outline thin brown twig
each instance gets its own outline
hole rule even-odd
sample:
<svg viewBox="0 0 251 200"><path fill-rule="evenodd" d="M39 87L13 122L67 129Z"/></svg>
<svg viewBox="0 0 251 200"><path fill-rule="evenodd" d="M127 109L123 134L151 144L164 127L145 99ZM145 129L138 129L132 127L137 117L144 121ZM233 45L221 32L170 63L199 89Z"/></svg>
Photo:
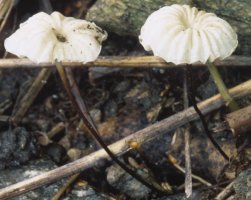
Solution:
<svg viewBox="0 0 251 200"><path fill-rule="evenodd" d="M215 198L215 200L223 200L227 198L229 196L230 196L233 191L233 189L234 181L232 182L225 187Z"/></svg>
<svg viewBox="0 0 251 200"><path fill-rule="evenodd" d="M55 169L34 177L9 186L4 188L0 189L0 199L6 199L14 197L42 186L56 181L62 178L66 177L84 170L91 167L98 161L105 159L109 159L108 154L102 149L101 149L82 158L68 164L62 166ZM189 108L170 117L160 121L143 129L124 138L116 142L109 146L109 149L116 155L120 155L130 150L128 143L131 141L135 141L141 143L148 141L153 138L160 135L174 130L182 126L191 121L199 119L199 117L195 111L192 107ZM219 108L224 105L224 102L220 95L218 94L198 104L198 106L202 113L206 114ZM251 79L231 89L230 90L230 94L235 98L241 98L251 94Z"/></svg>
<svg viewBox="0 0 251 200"><path fill-rule="evenodd" d="M67 182L63 185L64 186L60 188L58 192L57 190L57 193L53 196L52 200L57 200L61 199L61 198L65 193L68 188L74 183L80 174L78 173L73 175L66 181Z"/></svg>
<svg viewBox="0 0 251 200"><path fill-rule="evenodd" d="M62 62L63 66L68 67L88 67L92 66L101 67L105 67L128 68L153 68L151 67L160 68L177 68L186 67L185 63L180 65L175 65L171 63L167 63L162 59L158 57L152 56L107 56L105 57L100 57L95 61L84 64L79 62ZM9 68L44 68L55 67L55 64L49 63L35 63L26 58L21 59L15 58L17 59L0 59L0 69ZM220 61L216 61L214 64L218 67L251 67L251 57L239 56L232 56ZM195 63L190 66L195 67L206 67L206 65L199 63Z"/></svg>
<svg viewBox="0 0 251 200"><path fill-rule="evenodd" d="M181 172L185 174L185 169L181 166L179 165L176 159L177 158L174 158L170 153L168 156L169 161L171 162L173 166ZM192 178L195 180L196 180L205 185L209 187L210 187L213 185L204 179L194 174L192 174Z"/></svg>
<svg viewBox="0 0 251 200"><path fill-rule="evenodd" d="M16 107L18 108L17 110L10 119L12 123L16 125L17 124L21 122L24 116L43 87L47 81L50 76L51 72L51 70L49 69L41 69L41 70L35 79L30 87Z"/></svg>
<svg viewBox="0 0 251 200"><path fill-rule="evenodd" d="M0 31L1 33L8 19L8 17L9 17L14 5L14 1L12 0L4 0L6 1L1 1L0 4L0 23L1 21L0 26Z"/></svg>

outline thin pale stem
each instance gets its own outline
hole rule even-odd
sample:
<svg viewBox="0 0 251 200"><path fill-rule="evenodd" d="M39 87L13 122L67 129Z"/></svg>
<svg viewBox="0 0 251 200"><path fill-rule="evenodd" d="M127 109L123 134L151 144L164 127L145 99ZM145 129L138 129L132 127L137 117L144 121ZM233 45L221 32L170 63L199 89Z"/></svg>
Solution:
<svg viewBox="0 0 251 200"><path fill-rule="evenodd" d="M185 159L185 191L187 199L190 199L192 195L192 171L191 166L190 147L190 125L189 122L183 130L184 132L185 147L184 145ZM187 68L184 68L183 79L183 93L184 109L186 109L189 107L188 88L188 87ZM188 67L190 67L189 65Z"/></svg>
<svg viewBox="0 0 251 200"><path fill-rule="evenodd" d="M221 76L217 68L213 63L209 62L207 62L208 67L209 71L213 78L215 83L216 84L219 91L222 97L225 101L227 106L229 107L232 112L238 110L239 108L238 104L236 102L231 96L229 93L229 92L221 77Z"/></svg>

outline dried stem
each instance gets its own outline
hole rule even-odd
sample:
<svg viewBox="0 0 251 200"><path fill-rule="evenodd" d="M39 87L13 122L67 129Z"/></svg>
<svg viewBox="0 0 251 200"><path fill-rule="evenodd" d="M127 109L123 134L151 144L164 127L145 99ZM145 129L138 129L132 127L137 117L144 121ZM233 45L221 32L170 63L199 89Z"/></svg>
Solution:
<svg viewBox="0 0 251 200"><path fill-rule="evenodd" d="M60 190L56 193L52 199L53 200L60 200L65 193L68 188L75 182L79 175L79 172L78 174L72 175L67 181L61 189L60 187Z"/></svg>
<svg viewBox="0 0 251 200"><path fill-rule="evenodd" d="M10 119L11 122L15 125L19 124L22 120L24 116L28 110L39 93L47 81L51 74L51 69L41 69L41 70L37 76L28 90L22 98L20 102L19 101L15 107L17 107L17 111L14 113Z"/></svg>
<svg viewBox="0 0 251 200"><path fill-rule="evenodd" d="M176 159L177 158L174 158L170 153L168 156L169 161L171 162L173 166L181 172L185 174L185 169L181 166L179 165ZM195 180L196 180L209 187L213 186L212 185L212 184L200 177L196 175L192 174L192 178Z"/></svg>
<svg viewBox="0 0 251 200"><path fill-rule="evenodd" d="M14 197L47 184L54 182L60 179L71 175L92 167L98 161L104 159L109 159L108 154L102 149L99 150L73 162L67 164L29 179L20 182L9 186L5 188L0 189L0 199L6 199ZM120 155L130 150L128 144L131 140L139 143L145 142L167 132L172 131L182 126L191 121L196 120L199 118L197 114L194 109L191 107L170 117L160 121L126 137L120 140L109 146L109 149L116 155ZM198 107L204 115L219 108L224 104L224 102L220 95L216 95L198 104ZM236 98L241 98L251 94L251 79L229 90L231 95Z"/></svg>
<svg viewBox="0 0 251 200"><path fill-rule="evenodd" d="M100 57L96 60L85 64L78 62L67 62L61 63L66 67L87 67L94 66L98 67L125 68L154 68L152 67L159 68L175 68L186 67L185 63L180 65L175 65L171 63L167 63L162 59L158 57L152 56L129 56L131 57L125 56L107 56L105 57ZM54 67L56 64L48 63L41 63L37 64L27 59L0 59L0 69L3 68L45 68ZM217 67L251 67L251 57L237 56L232 56L227 58L222 61L218 61L214 63ZM199 63L195 63L190 66L199 68L206 67L206 65Z"/></svg>
<svg viewBox="0 0 251 200"><path fill-rule="evenodd" d="M234 181L232 182L225 187L215 198L215 200L225 200L229 195L230 197L231 193L233 193L233 186L235 182Z"/></svg>

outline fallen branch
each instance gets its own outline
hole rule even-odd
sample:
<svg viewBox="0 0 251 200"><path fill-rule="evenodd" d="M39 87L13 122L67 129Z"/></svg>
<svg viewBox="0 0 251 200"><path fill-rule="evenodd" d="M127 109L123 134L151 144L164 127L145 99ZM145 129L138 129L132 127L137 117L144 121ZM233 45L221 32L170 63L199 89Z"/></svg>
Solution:
<svg viewBox="0 0 251 200"><path fill-rule="evenodd" d="M77 173L91 167L98 161L102 159L109 159L109 157L103 149L101 149L82 158L70 163L29 179L20 182L6 187L0 190L0 199L6 199L14 197L47 184L54 182L60 179ZM197 114L194 109L191 107L170 117L156 123L139 131L124 138L108 146L115 155L120 155L130 150L128 143L131 141L135 141L139 143L142 143L154 138L155 137L160 135L174 130L181 126L182 126L191 121L195 120L199 118ZM217 109L224 105L224 102L219 94L218 94L198 104L198 106L202 113L205 114ZM229 90L230 94L235 98L241 98L251 94L251 79Z"/></svg>
<svg viewBox="0 0 251 200"><path fill-rule="evenodd" d="M77 62L63 62L62 65L66 67L88 67L92 66L101 67L111 67L128 68L132 67L139 68L150 68L154 67L159 68L175 68L184 67L187 65L183 64L179 65L175 65L171 63L167 63L162 59L158 57L152 56L108 56L106 57L100 57L96 60L85 64ZM28 59L0 59L0 69L3 68L43 68L54 67L55 65L51 63L41 63L37 64L33 62ZM239 56L232 56L227 58L222 61L215 62L216 67L246 67L251 66L251 57ZM190 66L195 67L206 67L206 65L199 63L195 63Z"/></svg>

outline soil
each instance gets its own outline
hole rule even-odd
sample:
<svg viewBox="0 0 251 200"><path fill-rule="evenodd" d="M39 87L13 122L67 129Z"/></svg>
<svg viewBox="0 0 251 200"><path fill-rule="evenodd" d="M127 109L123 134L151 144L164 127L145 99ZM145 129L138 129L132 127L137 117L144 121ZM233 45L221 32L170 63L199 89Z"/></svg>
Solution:
<svg viewBox="0 0 251 200"><path fill-rule="evenodd" d="M71 103L55 69L52 69L52 73L26 113L18 124L14 124L7 120L0 120L0 184L1 188L28 178L32 176L68 163L77 158L87 155L100 148L95 140L84 127L75 107ZM88 69L74 69L74 74L82 96L101 135L106 144L110 144L139 130L183 110L183 69L150 69L90 68ZM184 154L184 138L180 129L161 136L157 136L152 140L142 144L140 148L132 150L121 156L120 159L142 176L168 188L165 195L151 190L138 182L111 161L100 161L92 168L81 173L76 182L62 198L67 199L184 199L184 174L175 168L174 164L167 159L168 155L174 156L180 166L185 167ZM236 138L225 125L225 116L229 111L225 106L207 115L206 120L208 126L214 137L225 152L234 158L229 163L218 152L206 136L200 120L191 123L191 160L193 173L213 184L212 188L195 181L193 199L213 199L220 191L237 177L239 173L243 172L250 167L250 134L245 134ZM25 95L39 72L39 69L20 69L0 69L0 119L10 118L14 116L20 106L20 100ZM146 55L136 38L129 36L121 36L109 31L109 38L103 45L101 56L118 55L134 56L139 55ZM212 96L218 92L207 70L207 68L189 70L191 83L197 99L202 100ZM25 19L44 7L34 1L19 1L8 20L5 31L10 33L10 26L13 30ZM78 15L81 9L87 11L95 1L62 1L52 0L52 7L66 15ZM251 70L246 68L224 68L220 70L226 85L230 88L249 79L251 74ZM49 186L44 186L15 199L51 199L59 189L63 186L67 178ZM238 101L242 108L250 104L251 97L247 96ZM48 140L48 135L58 124L62 125L59 131ZM237 196L246 197L241 188L236 186ZM243 187L248 192L247 186ZM0 52L5 52L2 48Z"/></svg>

